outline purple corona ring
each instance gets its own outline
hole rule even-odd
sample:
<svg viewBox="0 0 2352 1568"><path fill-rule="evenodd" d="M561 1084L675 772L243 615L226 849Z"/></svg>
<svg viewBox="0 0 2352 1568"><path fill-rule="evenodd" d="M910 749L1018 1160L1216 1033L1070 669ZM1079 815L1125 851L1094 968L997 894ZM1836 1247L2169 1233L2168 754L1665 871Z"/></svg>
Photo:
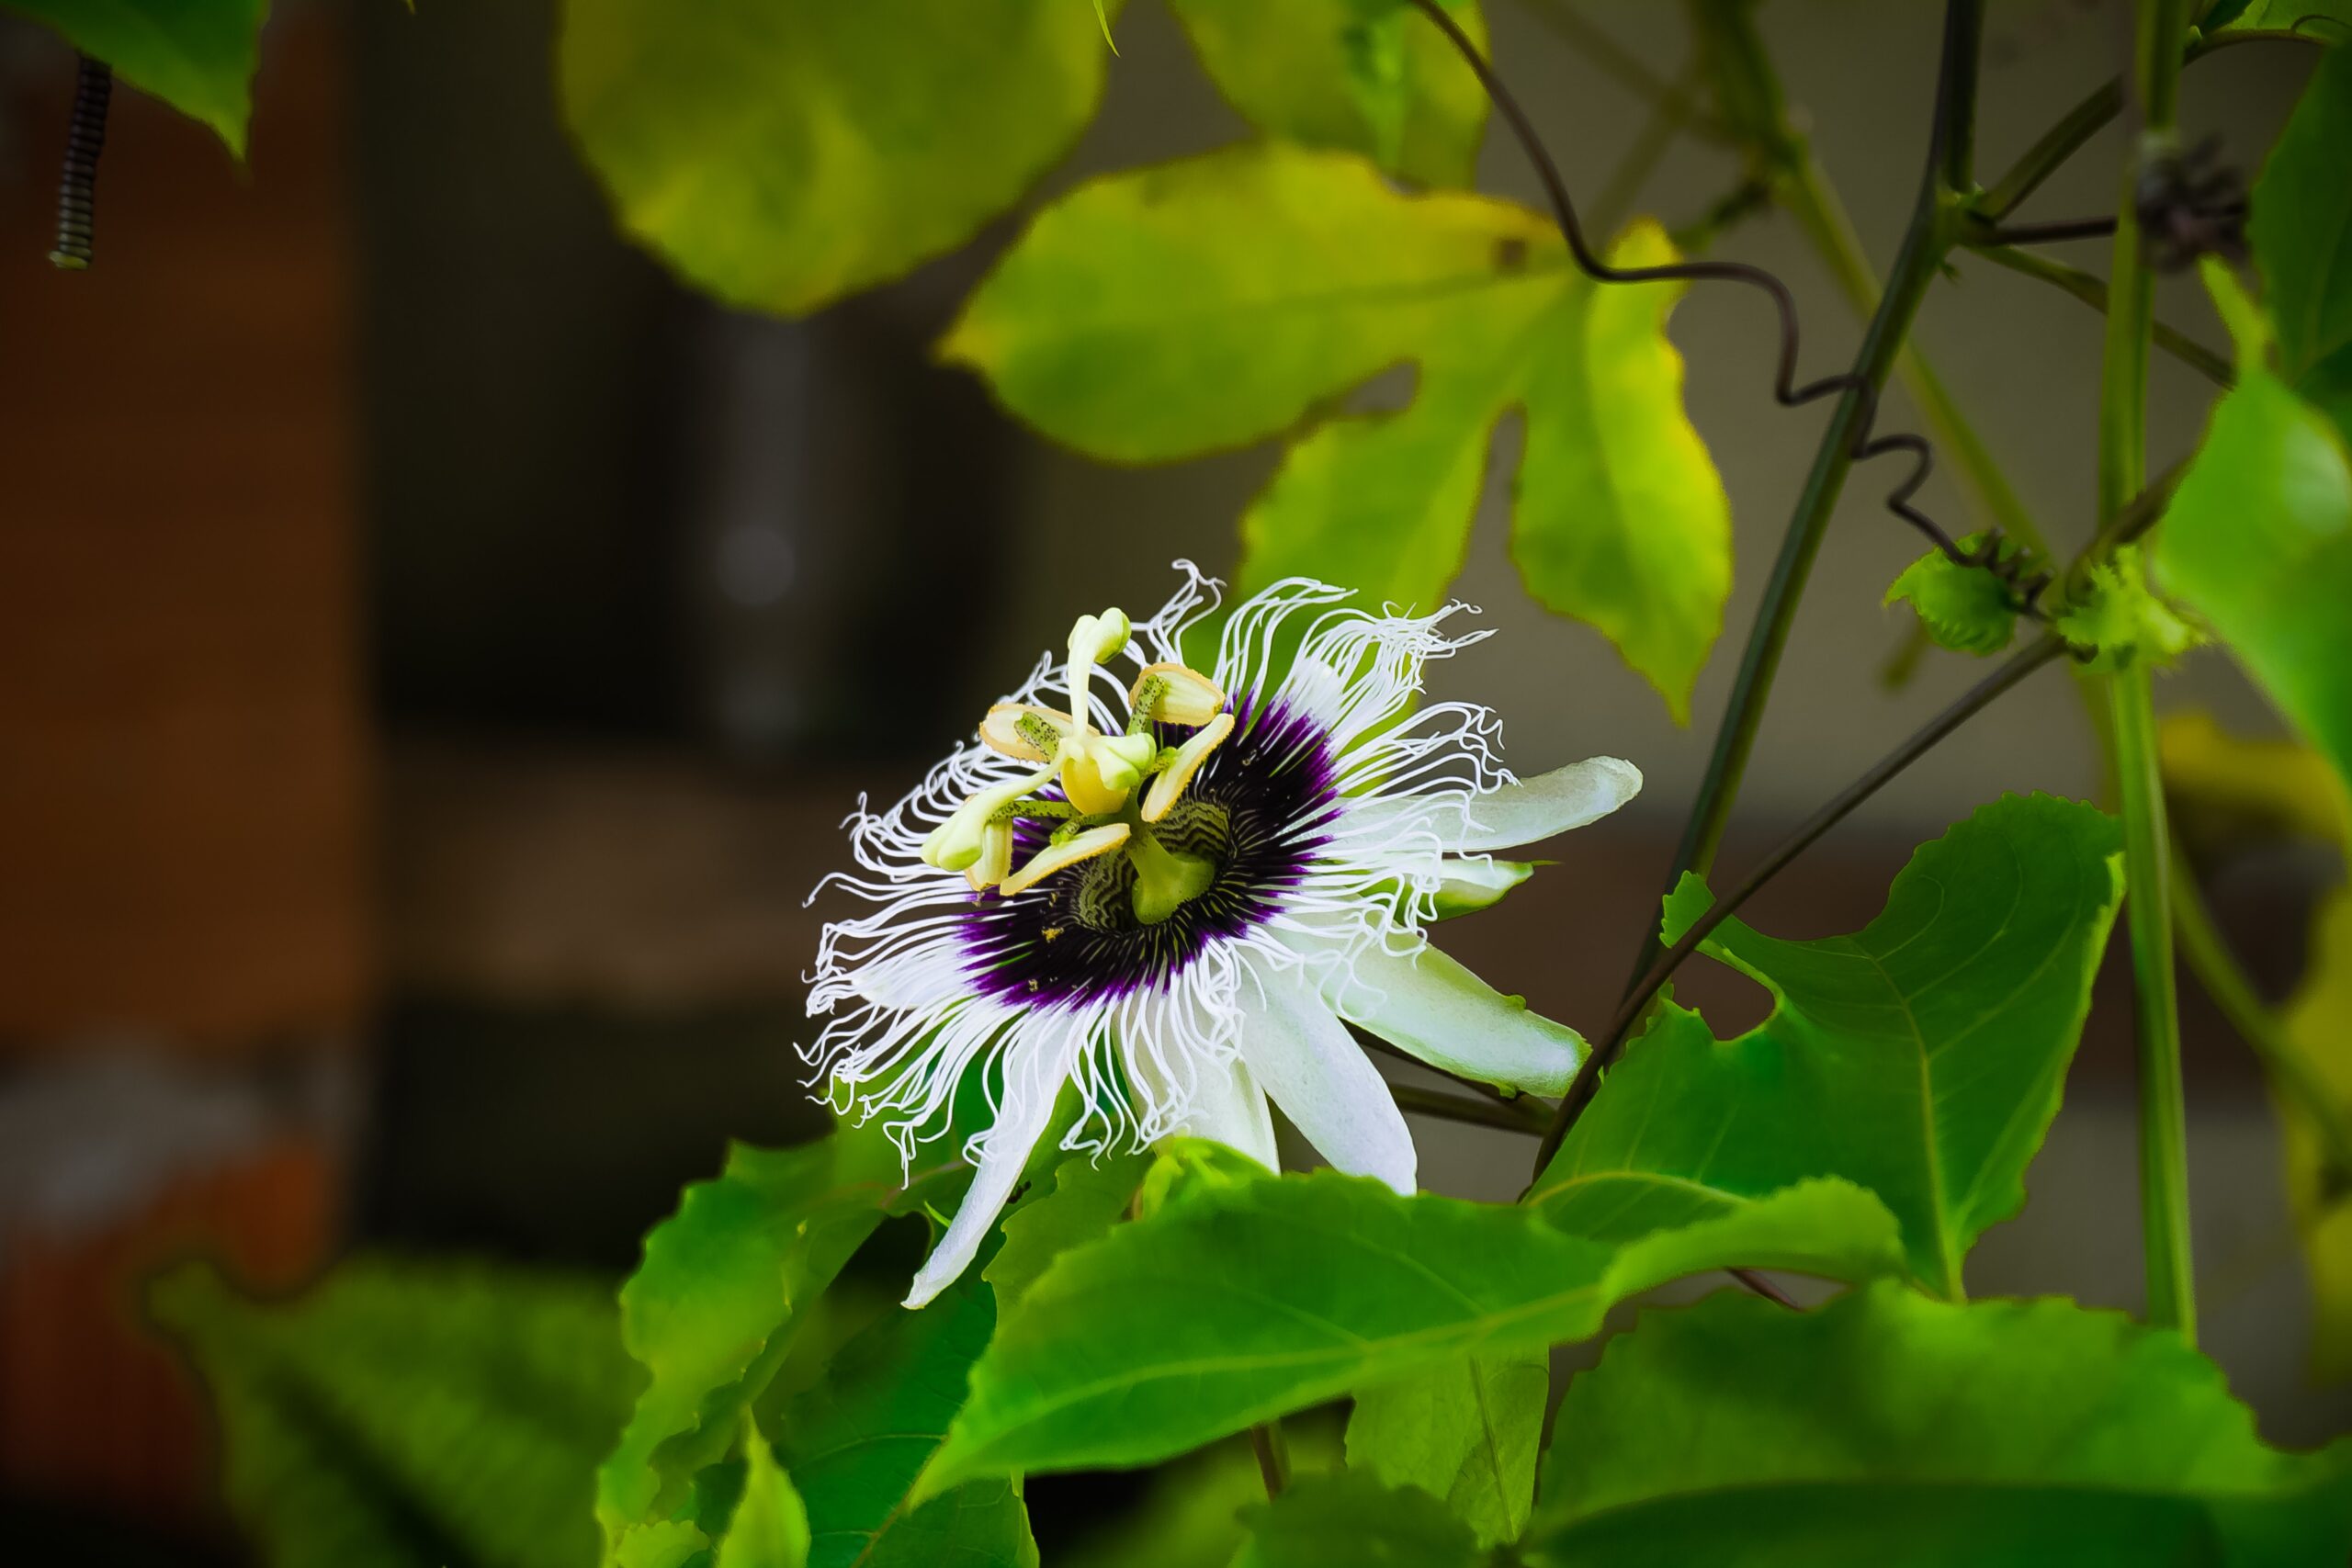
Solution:
<svg viewBox="0 0 2352 1568"><path fill-rule="evenodd" d="M1496 901L1532 869L1493 853L1594 821L1632 798L1641 781L1631 763L1599 757L1520 782L1496 758L1498 721L1483 706L1419 701L1424 666L1486 636L1448 631L1462 605L1425 616L1366 613L1342 590L1303 579L1280 582L1233 609L1207 671L1183 664L1185 632L1215 610L1216 585L1182 562L1183 585L1159 615L1136 626L1116 610L1079 618L1063 660L1047 655L963 746L896 806L850 819L855 870L826 880L871 908L823 929L808 1009L827 1023L806 1052L837 1111L883 1121L906 1158L953 1124L959 1094L989 1117L962 1150L978 1172L960 1210L915 1280L907 1303L919 1307L967 1268L1069 1089L1062 1147L1098 1153L1185 1135L1214 1139L1274 1167L1273 1106L1336 1168L1414 1190L1414 1145L1391 1094L1346 1027L1351 1023L1447 1072L1533 1093L1564 1089L1583 1052L1576 1032L1526 1010L1426 943L1427 923Z"/></svg>

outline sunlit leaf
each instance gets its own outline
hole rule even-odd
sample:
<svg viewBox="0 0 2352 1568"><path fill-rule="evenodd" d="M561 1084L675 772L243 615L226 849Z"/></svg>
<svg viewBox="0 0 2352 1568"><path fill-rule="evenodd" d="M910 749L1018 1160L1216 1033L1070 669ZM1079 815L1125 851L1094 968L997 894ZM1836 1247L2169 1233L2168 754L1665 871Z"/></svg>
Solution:
<svg viewBox="0 0 2352 1568"><path fill-rule="evenodd" d="M1883 604L1909 603L1928 634L1939 647L1982 655L2000 651L2013 639L2017 615L2006 584L1987 568L1959 565L1939 548L1925 553L1898 574L1884 594ZM1981 549L1981 535L1960 541L1969 550ZM2003 541L2004 556L2015 553L2014 542Z"/></svg>
<svg viewBox="0 0 2352 1568"><path fill-rule="evenodd" d="M2340 431L2352 434L2352 248L2345 238L2352 229L2352 180L2346 177L2346 149L2352 146L2352 50L2336 49L2321 61L2255 186L2247 232L2265 285L2266 303L2276 324L2280 374L2302 397L2328 411ZM2318 17L2312 30L2334 43L2352 41L2352 4L2340 5L2331 18L2325 6L2294 0L2295 20Z"/></svg>
<svg viewBox="0 0 2352 1568"><path fill-rule="evenodd" d="M811 1540L809 1568L929 1568L952 1562L961 1568L1035 1568L1037 1559L1021 1495L1014 1485L999 1478L976 1481L914 1506L909 1492L964 1401L968 1369L989 1341L997 1315L989 1286L967 1275L919 1313L891 1308L833 1356L821 1383L791 1401L775 1425L783 1459L806 1500Z"/></svg>
<svg viewBox="0 0 2352 1568"><path fill-rule="evenodd" d="M1373 1476L1353 1470L1300 1479L1279 1497L1244 1510L1250 1537L1231 1568L1479 1568L1486 1559L1469 1528L1434 1497L1417 1488L1386 1485Z"/></svg>
<svg viewBox="0 0 2352 1568"><path fill-rule="evenodd" d="M785 1471L778 1465L768 1444L746 1411L741 1439L747 1467L741 1494L716 1552L715 1568L806 1568L810 1562L810 1521L801 1497Z"/></svg>
<svg viewBox="0 0 2352 1568"><path fill-rule="evenodd" d="M2014 1213L2023 1201L2022 1175L2055 1112L2120 892L2119 829L2094 807L2043 796L2008 796L1985 807L1918 852L1891 886L1885 909L1859 933L1797 942L1770 938L1733 919L1702 949L1766 985L1777 1003L1770 1019L1741 1036L1719 1043L1699 1015L1671 1006L1629 1050L1526 1199L1566 1230L1618 1240L1736 1213L1804 1178L1838 1176L1876 1192L1901 1222L1911 1272L1931 1291L1959 1296L1964 1254L1983 1229ZM1668 903L1668 936L1685 931L1712 903L1704 886L1688 877Z"/></svg>
<svg viewBox="0 0 2352 1568"><path fill-rule="evenodd" d="M179 1269L152 1289L151 1314L188 1350L222 1427L222 1480L230 1506L277 1568L438 1568L458 1562L491 1568L585 1568L598 1553L591 1506L593 1468L619 1430L642 1376L622 1351L609 1283L518 1269L363 1258L346 1263L300 1298L262 1304L238 1297L205 1265Z"/></svg>
<svg viewBox="0 0 2352 1568"><path fill-rule="evenodd" d="M2092 564L2073 593L2072 603L2052 623L2086 668L2106 673L2143 661L2165 667L2202 640L2197 630L2148 587L2136 546L2120 546L2108 560Z"/></svg>
<svg viewBox="0 0 2352 1568"><path fill-rule="evenodd" d="M1170 0L1207 71L1235 108L1265 131L1303 143L1365 153L1389 172L1429 185L1468 186L1487 116L1487 101L1471 71L1440 33L1401 0ZM1456 0L1447 8L1483 50L1484 21L1472 0Z"/></svg>
<svg viewBox="0 0 2352 1568"><path fill-rule="evenodd" d="M44 21L81 52L109 64L118 76L211 128L236 156L244 156L259 32L267 13L268 0L0 0L0 6Z"/></svg>
<svg viewBox="0 0 2352 1568"><path fill-rule="evenodd" d="M1527 1522L1549 1383L1549 1357L1542 1350L1464 1357L1358 1391L1346 1435L1348 1464L1392 1486L1413 1486L1444 1501L1454 1517L1467 1524L1481 1544L1490 1545L1515 1539Z"/></svg>
<svg viewBox="0 0 2352 1568"><path fill-rule="evenodd" d="M1008 1311L1056 1257L1071 1247L1101 1237L1134 1203L1150 1161L1145 1155L1125 1154L1096 1157L1082 1152L1065 1157L1055 1169L1053 1190L1025 1205L1002 1224L1003 1246L984 1272L1001 1309Z"/></svg>
<svg viewBox="0 0 2352 1568"><path fill-rule="evenodd" d="M725 1456L736 1439L742 1412L767 1387L788 1348L797 1315L824 1288L891 1209L902 1202L897 1152L879 1136L844 1132L783 1152L735 1146L721 1178L686 1188L677 1213L648 1235L643 1263L621 1292L624 1342L651 1375L620 1442L598 1472L596 1512L612 1541L628 1527L669 1518L686 1498L697 1471Z"/></svg>
<svg viewBox="0 0 2352 1568"><path fill-rule="evenodd" d="M587 162L607 189L622 226L697 287L729 305L796 315L896 276L968 240L983 222L1012 204L1069 147L1093 114L1102 85L1106 42L1084 8L1023 0L565 0L558 58L565 118Z"/></svg>
<svg viewBox="0 0 2352 1568"><path fill-rule="evenodd" d="M2156 530L2154 556L2160 586L2201 615L2226 642L2272 700L2347 778L2352 778L2352 616L2344 612L2352 600L2352 455L2335 424L2267 369L2258 318L2226 269L2209 261L2205 276L2239 344L2239 379L2217 408L2205 438Z"/></svg>
<svg viewBox="0 0 2352 1568"><path fill-rule="evenodd" d="M1520 1555L1530 1565L1770 1562L1820 1568L1978 1568L1994 1563L2133 1568L2154 1562L2286 1567L2344 1562L2352 1546L2352 1445L2303 1456L2267 1449L2214 1367L2172 1335L2063 1300L1946 1305L1883 1283L1805 1314L1725 1293L1685 1309L1651 1311L1570 1386L1545 1462L1541 1505Z"/></svg>
<svg viewBox="0 0 2352 1568"><path fill-rule="evenodd" d="M1324 1172L1187 1190L1159 1212L1063 1256L1009 1314L972 1374L971 1394L923 1483L931 1490L975 1476L1150 1463L1261 1420L1465 1355L1506 1356L1593 1334L1611 1303L1667 1280L1732 1264L1789 1268L1842 1279L1866 1278L1898 1264L1894 1225L1876 1200L1846 1183L1809 1183L1723 1217L1622 1246L1567 1235L1531 1210L1430 1196L1401 1197L1376 1181Z"/></svg>
<svg viewBox="0 0 2352 1568"><path fill-rule="evenodd" d="M1294 442L1280 470L1243 520L1245 590L1296 572L1362 589L1370 602L1433 608L1458 572L1498 421L1523 408L1527 428L1514 513L1513 554L1531 590L1549 606L1597 625L1680 715L1720 624L1731 570L1728 506L1719 477L1681 405L1681 361L1662 329L1677 289L1665 285L1598 288L1574 271L1550 223L1525 208L1464 194L1400 195L1363 159L1272 144L1239 148L1086 185L1045 211L968 304L942 352L983 372L1008 406L1054 437L1114 461L1160 461L1283 435L1386 367L1414 364L1419 380L1403 410L1331 417ZM1614 253L1628 265L1668 259L1672 247L1653 224L1632 228Z"/></svg>

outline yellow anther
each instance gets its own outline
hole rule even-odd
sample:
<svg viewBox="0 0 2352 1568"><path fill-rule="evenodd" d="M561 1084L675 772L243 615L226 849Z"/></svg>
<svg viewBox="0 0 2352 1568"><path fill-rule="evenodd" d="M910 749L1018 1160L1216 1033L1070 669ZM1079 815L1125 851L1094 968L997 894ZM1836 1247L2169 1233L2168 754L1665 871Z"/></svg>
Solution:
<svg viewBox="0 0 2352 1568"><path fill-rule="evenodd" d="M1120 847L1128 839L1131 829L1127 823L1114 823L1083 831L1062 844L1050 846L1001 885L1002 893L1008 897L1023 892L1054 873Z"/></svg>
<svg viewBox="0 0 2352 1568"><path fill-rule="evenodd" d="M1231 735L1236 724L1232 715L1222 713L1216 715L1180 747L1167 767L1154 778L1141 809L1142 819L1148 823L1159 822L1177 803L1193 775L1214 750Z"/></svg>
<svg viewBox="0 0 2352 1568"><path fill-rule="evenodd" d="M964 871L965 877L975 891L980 891L1004 881L1011 872L1014 836L1012 820L993 818L984 826L981 835L981 852L978 861Z"/></svg>
<svg viewBox="0 0 2352 1568"><path fill-rule="evenodd" d="M1059 739L1072 731L1069 716L1057 710L1029 705L1000 704L990 708L978 727L979 739L990 749L1001 754L1030 761L1049 761L1057 750ZM1056 740L1056 746L1040 750L1032 737L1042 726Z"/></svg>
<svg viewBox="0 0 2352 1568"><path fill-rule="evenodd" d="M1054 770L1049 767L1037 773L1008 781L977 792L926 838L920 853L925 863L944 871L965 871L979 862L985 851L983 834L995 812L1054 779Z"/></svg>
<svg viewBox="0 0 2352 1568"><path fill-rule="evenodd" d="M1161 662L1146 667L1128 694L1131 709L1138 709L1147 687L1157 684L1159 696L1146 717L1187 727L1206 725L1224 709L1227 697L1209 678L1180 663Z"/></svg>

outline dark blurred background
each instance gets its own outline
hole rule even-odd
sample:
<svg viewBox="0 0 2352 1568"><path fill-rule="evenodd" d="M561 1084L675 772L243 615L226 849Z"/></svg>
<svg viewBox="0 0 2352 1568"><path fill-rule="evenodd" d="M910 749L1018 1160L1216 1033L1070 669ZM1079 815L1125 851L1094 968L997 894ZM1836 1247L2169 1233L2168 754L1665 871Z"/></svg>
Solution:
<svg viewBox="0 0 2352 1568"><path fill-rule="evenodd" d="M1156 606L1180 554L1228 572L1240 506L1272 468L1270 448L1161 471L1098 469L1025 434L927 350L1016 219L903 282L797 323L728 313L620 240L557 122L548 1L288 4L266 34L248 167L155 103L120 92L100 176L96 267L64 275L43 260L74 66L45 32L0 19L0 1498L85 1561L233 1554L209 1507L201 1405L133 1324L133 1283L163 1259L200 1250L256 1290L292 1286L364 1244L627 1271L640 1235L735 1138L781 1142L818 1125L799 1089L800 984L824 910L804 908L855 795L901 791L1084 605ZM1558 868L1441 940L1501 987L1587 1027L1604 1017L1634 954L1730 671L1722 648L1685 732L1589 629L1544 617L1513 579L1490 495L1461 591L1505 634L1442 671L1445 688L1497 705L1522 772L1602 751L1634 758L1650 779L1637 809L1562 844ZM2306 1441L2352 1425L2352 1406L2305 1377L2308 1305L2268 1105L2243 1046L2189 987L2192 1165L2206 1342L2275 1439ZM1726 865L1738 866L1973 676L1947 657L1895 694L1877 676L1905 632L1878 595L1916 546L1874 510L1878 475L1851 485L1766 727ZM2087 533L2098 319L2074 302L1964 260L1919 333L2030 504L2062 542ZM2025 1215L1987 1237L1970 1277L1979 1293L2060 1291L2129 1307L2140 1290L2127 996L2110 973ZM2091 747L2064 676L2050 674L1887 793L1758 901L1758 922L1792 936L1852 929L1914 845L2004 788L2095 792ZM1766 29L1876 261L1887 261L1917 180L1936 25L1930 4L1774 0ZM1695 415L1732 487L1740 550L1726 641L1735 648L1819 426L1764 396L1770 330L1749 299L1699 291L1677 316ZM1985 73L1983 161L1998 166L2116 63L2122 7L2067 0L2000 0ZM1240 135L1163 13L1129 7L1103 118L1045 188ZM1496 48L1581 185L1615 165L1641 106L1512 0L1487 0ZM2278 852L2219 863L2213 891L2233 937L2276 995L2294 981L2311 898L2338 874L2324 859ZM2198 66L2188 118L2251 170L2291 103L2304 62L2244 49ZM1849 355L1858 328L1785 220L1762 218L1724 246L1787 272L1804 301L1809 372ZM1508 1197L1524 1152L1424 1125L1424 1180L1444 1190ZM1671 220L1690 217L1736 175L1724 153L1695 144L1672 152L1649 191ZM1582 9L1663 72L1683 53L1671 7L1594 0ZM2253 730L2271 724L2232 671L2210 657L2163 693ZM2160 360L2154 443L2161 460L2195 439L2210 389ZM2112 131L2037 199L2051 216L2106 208L2119 150ZM1760 1014L1754 988L1715 975L1686 984L1724 1032ZM1483 182L1532 195L1516 150L1490 136ZM2171 291L2163 313L2218 342L2197 298ZM1932 503L1957 517L1967 502L1939 476Z"/></svg>

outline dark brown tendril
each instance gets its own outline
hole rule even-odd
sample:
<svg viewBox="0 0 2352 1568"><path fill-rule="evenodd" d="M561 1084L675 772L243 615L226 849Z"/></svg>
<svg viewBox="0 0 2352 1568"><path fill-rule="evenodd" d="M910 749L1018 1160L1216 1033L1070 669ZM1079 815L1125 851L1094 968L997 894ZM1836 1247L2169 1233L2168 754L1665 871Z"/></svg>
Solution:
<svg viewBox="0 0 2352 1568"><path fill-rule="evenodd" d="M1932 471L1932 447L1916 433L1873 435L1878 390L1866 378L1849 372L1796 384L1802 332L1794 299L1785 283L1769 269L1745 263L1712 259L1632 268L1611 265L1590 247L1561 172L1517 99L1439 0L1408 0L1460 53L1533 165L1577 267L1599 282L1617 284L1667 281L1723 281L1743 283L1770 296L1777 313L1781 338L1771 392L1778 405L1792 409L1837 394L1852 393L1861 405L1849 457L1858 462L1900 451L1913 457L1912 468L1883 500L1888 511L1926 537L1945 558L1960 567L1985 569L2002 582L2015 609L2037 621L2049 618L2037 603L2054 577L2025 550L2003 551L1996 530L1984 533L1973 548L1964 546L1912 502Z"/></svg>

